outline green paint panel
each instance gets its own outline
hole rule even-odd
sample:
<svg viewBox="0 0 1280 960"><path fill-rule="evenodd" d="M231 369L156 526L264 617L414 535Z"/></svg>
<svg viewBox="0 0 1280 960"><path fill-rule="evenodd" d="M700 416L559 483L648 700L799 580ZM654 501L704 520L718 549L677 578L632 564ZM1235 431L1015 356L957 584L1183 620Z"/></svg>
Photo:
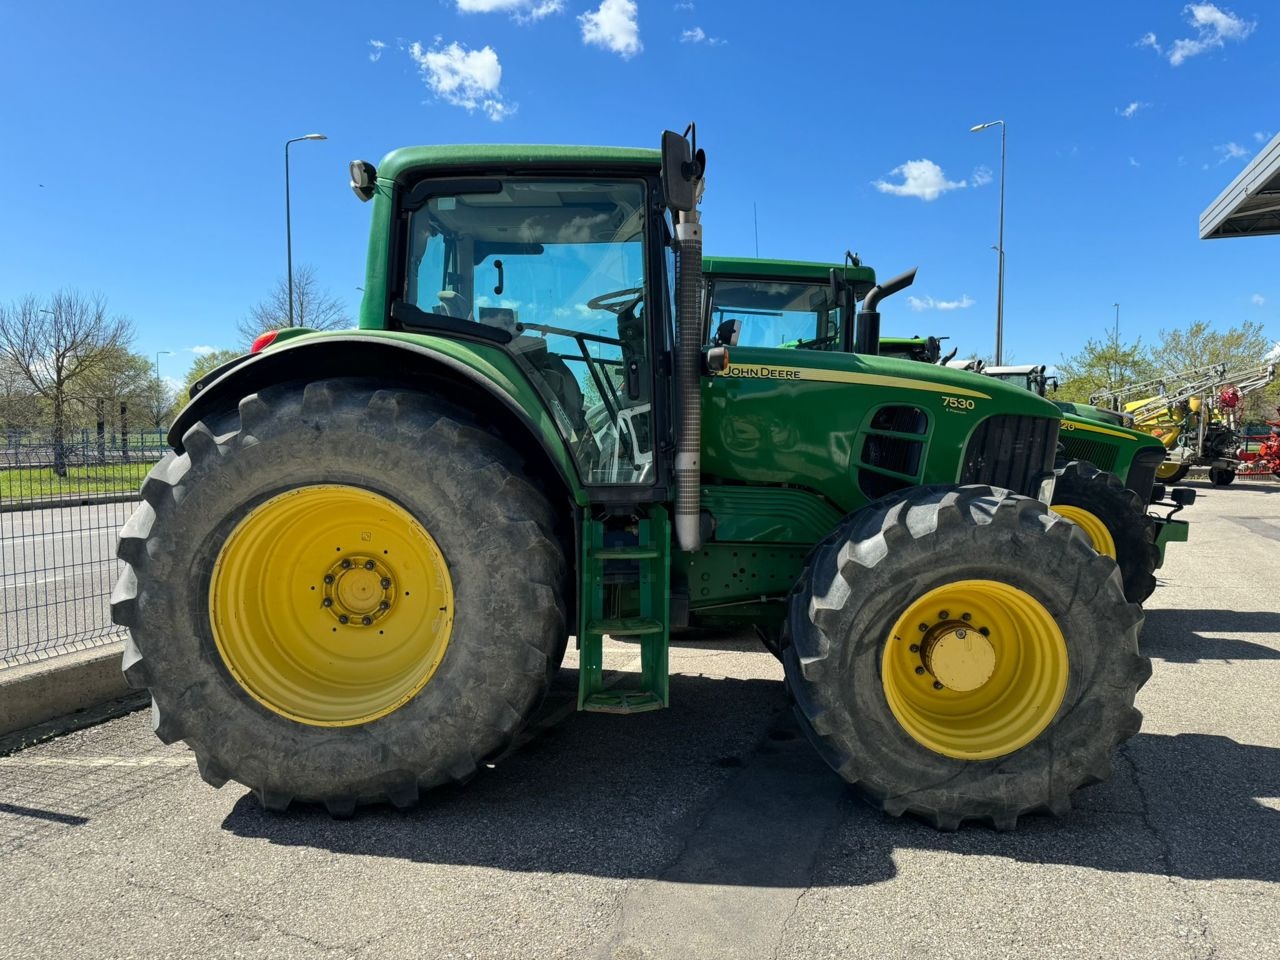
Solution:
<svg viewBox="0 0 1280 960"><path fill-rule="evenodd" d="M812 544L826 536L843 515L819 495L807 491L791 488L718 485L702 487L702 508L711 513L716 522L716 541Z"/></svg>
<svg viewBox="0 0 1280 960"><path fill-rule="evenodd" d="M763 596L779 599L788 593L801 572L812 545L795 545L760 543L715 543L706 544L694 553L677 552L672 569L687 578L691 614L696 618L700 612L714 612L718 616L730 615L729 606L746 603L757 604Z"/></svg>
<svg viewBox="0 0 1280 960"><path fill-rule="evenodd" d="M728 374L704 379L702 472L708 481L756 485L801 486L825 499L839 514L848 513L873 499L859 487L857 474L874 409L885 404L919 408L929 419L929 431L919 476L923 483L956 483L965 444L980 421L990 415L1007 414L1058 418L1056 406L1024 390L968 372L902 360L835 353L754 348L733 348Z"/></svg>

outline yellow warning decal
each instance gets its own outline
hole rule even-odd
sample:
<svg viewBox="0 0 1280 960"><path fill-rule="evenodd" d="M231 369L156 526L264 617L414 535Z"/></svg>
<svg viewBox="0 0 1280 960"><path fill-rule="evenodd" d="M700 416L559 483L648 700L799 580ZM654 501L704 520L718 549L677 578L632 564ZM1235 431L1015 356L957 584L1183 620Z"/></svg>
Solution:
<svg viewBox="0 0 1280 960"><path fill-rule="evenodd" d="M1136 442L1139 438L1123 432L1092 424L1087 424L1064 419L1061 425L1063 430L1071 431L1080 430L1090 432L1095 432Z"/></svg>
<svg viewBox="0 0 1280 960"><path fill-rule="evenodd" d="M747 379L841 383L909 389L984 399L990 399L990 395L964 387L893 376L834 370L760 364L731 364L718 376Z"/></svg>

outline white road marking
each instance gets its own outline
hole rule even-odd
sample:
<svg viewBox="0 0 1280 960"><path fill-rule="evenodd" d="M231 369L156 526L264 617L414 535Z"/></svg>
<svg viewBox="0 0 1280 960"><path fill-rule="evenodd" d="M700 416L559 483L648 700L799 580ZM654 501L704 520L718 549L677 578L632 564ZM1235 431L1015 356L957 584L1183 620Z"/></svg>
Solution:
<svg viewBox="0 0 1280 960"><path fill-rule="evenodd" d="M93 768L114 766L129 767L168 766L177 767L195 764L194 754L143 756L100 755L96 756L27 756L24 751L12 756L0 757L0 767L76 767Z"/></svg>

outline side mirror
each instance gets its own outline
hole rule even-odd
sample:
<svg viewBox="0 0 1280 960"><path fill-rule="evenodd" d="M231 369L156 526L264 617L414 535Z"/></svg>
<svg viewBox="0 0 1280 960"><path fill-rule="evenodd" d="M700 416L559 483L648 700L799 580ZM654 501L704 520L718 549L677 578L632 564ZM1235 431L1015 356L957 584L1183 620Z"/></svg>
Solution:
<svg viewBox="0 0 1280 960"><path fill-rule="evenodd" d="M713 341L716 346L737 346L739 341L742 323L741 319L727 319L719 324Z"/></svg>
<svg viewBox="0 0 1280 960"><path fill-rule="evenodd" d="M705 153L696 149L693 142L685 136L671 131L665 131L662 136L662 182L665 205L674 211L687 212L694 210L698 197L698 187L705 168ZM694 129L690 124L690 132Z"/></svg>
<svg viewBox="0 0 1280 960"><path fill-rule="evenodd" d="M375 167L367 161L357 160L349 162L350 176L350 187L359 199L363 202L369 201L375 193L377 172Z"/></svg>

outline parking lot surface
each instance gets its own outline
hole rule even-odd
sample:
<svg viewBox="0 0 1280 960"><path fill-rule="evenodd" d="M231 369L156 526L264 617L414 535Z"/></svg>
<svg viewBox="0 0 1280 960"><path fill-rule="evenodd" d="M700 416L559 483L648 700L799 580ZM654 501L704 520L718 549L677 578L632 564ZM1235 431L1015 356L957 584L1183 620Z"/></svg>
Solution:
<svg viewBox="0 0 1280 960"><path fill-rule="evenodd" d="M1060 957L1280 957L1280 612L1280 484L1240 482L1228 489L1198 488L1190 543L1171 545L1142 636L1155 673L1139 697L1146 725L1119 753L1111 780L1081 792L1067 818L1028 817L1013 834L970 825L951 835L873 812L823 765L791 722L777 662L751 639L683 641L672 648L671 710L631 717L572 713L575 672L565 668L531 741L464 788L436 792L411 814L376 808L340 822L313 808L269 815L235 783L215 792L201 781L186 747L159 744L143 711L0 758L0 957L598 958ZM613 644L610 665L627 664L635 648Z"/></svg>

